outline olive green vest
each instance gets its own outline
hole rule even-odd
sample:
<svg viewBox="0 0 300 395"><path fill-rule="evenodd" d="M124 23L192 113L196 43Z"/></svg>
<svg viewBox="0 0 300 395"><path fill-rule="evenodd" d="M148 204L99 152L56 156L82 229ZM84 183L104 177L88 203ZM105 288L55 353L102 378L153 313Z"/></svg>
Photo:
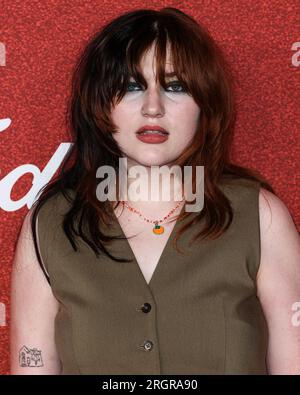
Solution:
<svg viewBox="0 0 300 395"><path fill-rule="evenodd" d="M199 228L190 227L178 242L179 247L184 249L185 255L179 254L172 246L172 240L183 222L177 221L149 284L145 280L127 240L116 240L107 248L115 256L135 259L130 263L118 263L103 255L97 258L89 246L79 238L80 251L74 252L61 227L62 218L69 204L61 194L51 198L42 208L38 216L39 246L44 265L48 273L53 293L58 300L60 308L55 319L55 341L63 368L63 374L267 374L266 359L268 335L267 326L260 302L256 295L256 276L260 261L260 236L258 203L259 184L242 181L220 186L231 202L234 212L234 218L230 227L220 238L194 244L190 247L187 243ZM125 236L117 219L115 225L109 230L110 234Z"/></svg>

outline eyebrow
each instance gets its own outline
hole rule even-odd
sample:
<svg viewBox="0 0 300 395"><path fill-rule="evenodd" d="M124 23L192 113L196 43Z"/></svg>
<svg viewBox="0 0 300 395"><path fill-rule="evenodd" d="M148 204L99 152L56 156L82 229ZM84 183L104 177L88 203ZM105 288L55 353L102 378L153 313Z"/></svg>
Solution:
<svg viewBox="0 0 300 395"><path fill-rule="evenodd" d="M164 74L166 76L164 77L171 78L175 76L177 77L177 75L175 71L171 71L173 72L169 72ZM133 75L128 76L133 79L134 79Z"/></svg>

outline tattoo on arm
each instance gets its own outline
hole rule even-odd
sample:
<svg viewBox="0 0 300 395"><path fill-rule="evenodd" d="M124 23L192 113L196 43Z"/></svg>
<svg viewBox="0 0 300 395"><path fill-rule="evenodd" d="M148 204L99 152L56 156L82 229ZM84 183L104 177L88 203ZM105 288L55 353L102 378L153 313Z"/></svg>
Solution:
<svg viewBox="0 0 300 395"><path fill-rule="evenodd" d="M23 345L19 352L19 363L21 367L40 367L44 366L43 363L42 358L41 351L36 348L30 349L24 345Z"/></svg>

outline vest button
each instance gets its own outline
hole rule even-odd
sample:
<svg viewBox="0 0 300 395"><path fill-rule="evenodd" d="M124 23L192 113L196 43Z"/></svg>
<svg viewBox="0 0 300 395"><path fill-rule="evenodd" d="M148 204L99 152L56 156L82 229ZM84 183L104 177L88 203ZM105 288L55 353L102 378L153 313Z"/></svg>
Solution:
<svg viewBox="0 0 300 395"><path fill-rule="evenodd" d="M146 302L146 304L145 302L141 308L141 310L145 313L146 313L150 312L151 308L151 305L150 304Z"/></svg>
<svg viewBox="0 0 300 395"><path fill-rule="evenodd" d="M153 347L153 342L149 341L151 340L147 340L145 341L144 342L144 343L142 347L145 349L143 350L150 351Z"/></svg>

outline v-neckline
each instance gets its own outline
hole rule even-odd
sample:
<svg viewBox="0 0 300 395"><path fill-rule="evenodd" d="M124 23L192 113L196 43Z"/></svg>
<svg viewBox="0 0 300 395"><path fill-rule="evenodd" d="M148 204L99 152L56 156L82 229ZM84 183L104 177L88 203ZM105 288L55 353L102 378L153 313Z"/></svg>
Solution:
<svg viewBox="0 0 300 395"><path fill-rule="evenodd" d="M132 259L135 267L139 276L146 287L151 290L154 282L158 274L156 273L162 270L163 262L168 255L169 252L172 245L172 242L174 238L175 233L179 225L178 217L176 219L175 223L161 254L153 272L150 279L149 284L146 280L138 262L131 246L128 241L126 236L113 209L116 225L124 239L125 249ZM185 207L185 204L183 204L180 211L178 216L181 215ZM182 224L184 220L180 222Z"/></svg>

